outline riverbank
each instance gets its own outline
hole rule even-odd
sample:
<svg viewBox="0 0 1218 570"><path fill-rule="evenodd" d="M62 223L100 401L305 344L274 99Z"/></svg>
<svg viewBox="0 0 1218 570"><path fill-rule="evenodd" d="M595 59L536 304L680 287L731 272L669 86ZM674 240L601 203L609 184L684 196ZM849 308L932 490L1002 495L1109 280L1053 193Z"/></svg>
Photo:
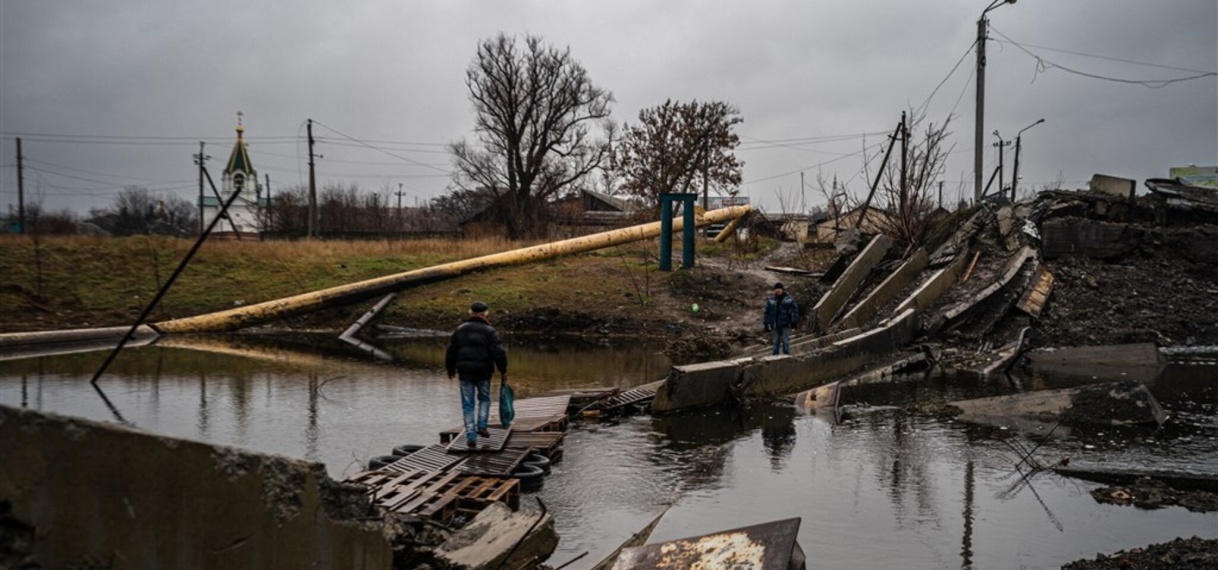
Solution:
<svg viewBox="0 0 1218 570"><path fill-rule="evenodd" d="M687 328L732 329L718 334L732 334L751 313L758 312L773 277L761 270L760 260L778 250L778 242L762 240L749 247L699 244L698 265L693 271L659 272L656 260L658 244L653 241L470 275L405 290L381 318L383 323L406 327L446 330L462 320L471 301L479 298L492 306L493 319L505 330L547 334L667 336ZM3 236L0 240L0 272L8 277L0 288L0 332L130 325L165 282L193 243L189 240L159 236L114 238ZM388 242L207 242L150 316L151 322L190 316L531 245L497 240L424 240ZM276 323L274 327L298 330L341 330L367 308L353 305ZM795 255L791 263L810 265L823 261L825 256Z"/></svg>

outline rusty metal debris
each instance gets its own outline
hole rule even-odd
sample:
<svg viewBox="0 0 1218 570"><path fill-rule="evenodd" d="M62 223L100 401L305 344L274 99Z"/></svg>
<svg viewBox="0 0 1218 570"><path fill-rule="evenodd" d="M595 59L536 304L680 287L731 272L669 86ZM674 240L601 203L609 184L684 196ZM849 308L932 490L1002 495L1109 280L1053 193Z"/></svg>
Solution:
<svg viewBox="0 0 1218 570"><path fill-rule="evenodd" d="M801 518L793 518L644 546L624 549L613 568L617 570L673 569L678 568L722 568L764 570L801 570L806 568L806 556L796 540Z"/></svg>

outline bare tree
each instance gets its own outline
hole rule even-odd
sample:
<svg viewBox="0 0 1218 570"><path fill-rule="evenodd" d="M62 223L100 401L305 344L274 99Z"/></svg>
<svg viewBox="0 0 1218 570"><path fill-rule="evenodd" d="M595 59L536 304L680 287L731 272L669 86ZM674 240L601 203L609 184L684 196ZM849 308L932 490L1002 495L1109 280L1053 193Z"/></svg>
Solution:
<svg viewBox="0 0 1218 570"><path fill-rule="evenodd" d="M928 122L916 140L911 140L910 133L922 129L925 115L912 114L901 135L905 138L905 153L895 154L884 166L880 174L875 204L887 214L879 217L877 223L881 231L893 237L900 246L912 250L922 243L934 220L933 213L936 209L937 183L944 176L947 157L953 147L946 145L950 118L941 125ZM868 181L873 178L870 157L866 157L865 169Z"/></svg>
<svg viewBox="0 0 1218 570"><path fill-rule="evenodd" d="M455 161L454 186L464 190L488 190L506 210L507 234L511 239L540 235L545 232L544 203L563 189L596 169L606 159L614 126L609 118L613 95L592 83L584 67L571 57L570 50L546 45L539 36L525 36L523 47L517 44L516 38L501 34L480 42L465 79L476 114L477 145L462 140L450 146Z"/></svg>
<svg viewBox="0 0 1218 570"><path fill-rule="evenodd" d="M740 184L743 164L732 152L739 144L739 138L732 128L743 121L737 108L724 102L682 103L669 100L662 105L640 111L638 126L627 126L620 145L615 149L614 163L624 180L621 188L629 194L645 199L658 207L658 196L663 193L687 193L695 184L700 188L704 167L708 185L729 191Z"/></svg>

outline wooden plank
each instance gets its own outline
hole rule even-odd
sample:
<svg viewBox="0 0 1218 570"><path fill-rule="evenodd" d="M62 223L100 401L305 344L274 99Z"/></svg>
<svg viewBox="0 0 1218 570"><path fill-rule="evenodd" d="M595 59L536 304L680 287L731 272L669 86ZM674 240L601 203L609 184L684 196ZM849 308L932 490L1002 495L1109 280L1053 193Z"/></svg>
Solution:
<svg viewBox="0 0 1218 570"><path fill-rule="evenodd" d="M1054 275L1042 264L1038 269L1037 273L1017 304L1017 308L1033 317L1039 317L1054 287L1055 280Z"/></svg>
<svg viewBox="0 0 1218 570"><path fill-rule="evenodd" d="M471 457L457 467L457 471L471 475L502 477L508 477L514 469L521 464L531 449L507 449L498 453L477 454Z"/></svg>
<svg viewBox="0 0 1218 570"><path fill-rule="evenodd" d="M496 428L487 428L490 433L490 437L478 437L475 447L469 447L466 437L455 437L447 446L447 453L451 454L462 453L478 453L497 452L502 451L514 428L510 427L506 429Z"/></svg>

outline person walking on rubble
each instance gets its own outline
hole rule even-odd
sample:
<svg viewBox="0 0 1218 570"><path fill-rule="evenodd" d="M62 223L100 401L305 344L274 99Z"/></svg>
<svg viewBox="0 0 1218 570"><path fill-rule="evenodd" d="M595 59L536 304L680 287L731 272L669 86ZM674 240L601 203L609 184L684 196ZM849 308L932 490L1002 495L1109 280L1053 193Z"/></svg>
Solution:
<svg viewBox="0 0 1218 570"><path fill-rule="evenodd" d="M767 332L772 332L773 344L773 355L780 354L780 349L783 354L790 355L790 331L798 325L800 315L797 303L791 296L786 294L782 283L775 283L773 287L773 294L767 298L764 316L764 327Z"/></svg>
<svg viewBox="0 0 1218 570"><path fill-rule="evenodd" d="M464 424L468 447L475 447L478 436L489 437L488 423L490 407L490 383L495 370L499 370L502 385L507 383L507 361L506 352L495 330L487 321L488 305L481 301L475 301L470 308L470 317L455 330L451 337L446 353L445 363L449 379L459 378L459 382ZM477 406L475 415L475 398Z"/></svg>

